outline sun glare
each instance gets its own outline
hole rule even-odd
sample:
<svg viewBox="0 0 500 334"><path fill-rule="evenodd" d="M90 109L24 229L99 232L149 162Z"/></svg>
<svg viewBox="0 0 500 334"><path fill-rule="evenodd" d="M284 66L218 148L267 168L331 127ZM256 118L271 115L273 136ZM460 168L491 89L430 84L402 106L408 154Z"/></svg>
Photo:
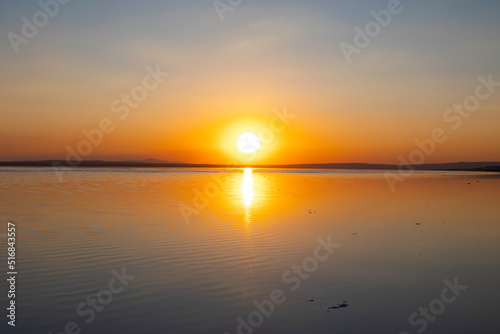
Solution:
<svg viewBox="0 0 500 334"><path fill-rule="evenodd" d="M246 133L241 134L237 140L236 144L239 150L244 153L252 153L258 150L260 146L260 141L258 137L255 133L250 132L246 132Z"/></svg>

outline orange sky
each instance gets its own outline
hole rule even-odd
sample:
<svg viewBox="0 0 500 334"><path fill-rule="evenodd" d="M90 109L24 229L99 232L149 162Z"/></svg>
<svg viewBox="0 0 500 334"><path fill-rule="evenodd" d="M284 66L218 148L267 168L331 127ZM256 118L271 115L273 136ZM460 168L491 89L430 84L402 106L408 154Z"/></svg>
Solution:
<svg viewBox="0 0 500 334"><path fill-rule="evenodd" d="M81 149L83 159L123 160L152 158L193 163L228 163L233 162L274 164L344 162L397 163L417 148L415 141L430 138L434 128L442 128L448 136L424 162L483 161L500 161L500 113L500 93L494 92L456 129L451 128L457 122L443 119L446 111L475 93L479 76L500 81L498 32L500 25L492 14L498 7L496 1L480 8L458 5L454 8L414 4L396 19L348 64L338 45L343 42L353 43L355 26L362 26L370 20L370 10L384 9L385 2L361 1L356 9L347 4L326 4L320 1L302 2L292 1L287 5L255 0L239 7L222 22L212 7L196 3L191 6L153 3L148 6L133 4L121 7L113 1L101 9L75 3L62 11L16 54L6 38L0 47L1 148L1 161L22 160L65 159L69 151ZM20 33L22 16L36 11L37 7L18 4L3 5L2 31ZM236 138L246 131L273 135L251 158L236 149ZM87 139L82 132L98 128L103 119L112 123L97 144L81 144ZM296 116L276 132L270 124L276 116L275 110L285 111ZM131 107L120 101L125 94L140 97ZM156 80L149 74L157 68L169 73ZM91 10L100 14L91 19L83 14Z"/></svg>

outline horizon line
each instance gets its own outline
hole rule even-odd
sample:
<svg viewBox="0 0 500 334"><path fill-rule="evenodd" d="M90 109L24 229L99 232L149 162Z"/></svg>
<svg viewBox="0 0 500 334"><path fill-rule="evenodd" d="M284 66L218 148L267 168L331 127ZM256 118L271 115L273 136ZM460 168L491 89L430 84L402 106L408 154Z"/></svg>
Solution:
<svg viewBox="0 0 500 334"><path fill-rule="evenodd" d="M296 163L260 164L256 163L252 164L239 163L235 164L211 163L195 163L175 161L169 161L150 158L146 159L118 160L83 160L76 162L59 159L29 160L20 160L0 161L0 166L44 166L56 163L62 166L71 167L77 167L81 165L84 167L93 167L88 164L99 164L102 168L107 164L117 168L121 164L127 164L122 167L134 167L132 165L139 165L147 167L153 166L164 167L205 167L223 167L227 168L236 167L266 167L270 168L277 167L307 167L335 165L359 165L387 167L395 168L393 167L413 166L417 168L425 166L452 165L465 164L472 165L477 164L485 166L467 167L470 168L493 167L500 167L500 161L459 161L434 163L412 164L379 163L361 162L339 162L317 163ZM157 160L157 162L147 161L148 160Z"/></svg>

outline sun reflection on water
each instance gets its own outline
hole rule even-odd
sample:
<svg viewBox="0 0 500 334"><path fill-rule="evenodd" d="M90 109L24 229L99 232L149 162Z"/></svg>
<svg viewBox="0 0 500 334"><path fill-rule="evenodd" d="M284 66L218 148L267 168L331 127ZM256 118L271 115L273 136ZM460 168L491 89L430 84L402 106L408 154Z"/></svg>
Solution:
<svg viewBox="0 0 500 334"><path fill-rule="evenodd" d="M251 168L245 168L244 171L244 176L242 181L241 192L242 192L245 205L248 207L252 204L252 201L255 195L254 188L253 190L254 180Z"/></svg>

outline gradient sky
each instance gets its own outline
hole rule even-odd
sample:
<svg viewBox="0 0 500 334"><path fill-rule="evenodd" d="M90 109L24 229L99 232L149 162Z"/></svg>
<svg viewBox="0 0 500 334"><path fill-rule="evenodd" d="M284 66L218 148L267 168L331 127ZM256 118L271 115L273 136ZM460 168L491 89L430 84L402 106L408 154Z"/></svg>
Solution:
<svg viewBox="0 0 500 334"><path fill-rule="evenodd" d="M15 53L8 38L9 33L21 34L22 16L31 19L40 8L36 1L19 0L0 3L0 51L1 143L0 160L65 159L68 147L75 149L84 138L82 131L97 128L102 119L110 118L115 128L83 158L115 160L150 158L197 163L227 163L246 159L235 147L236 137L246 131L267 131L276 111L285 109L296 117L280 131L272 131L274 136L250 162L257 163L305 163L346 162L399 163L398 156L406 157L417 148L415 140L429 138L433 129L442 127L449 137L424 162L500 161L500 90L487 99L455 130L442 118L445 111L475 92L479 77L491 75L500 82L500 2L496 0L463 1L401 0L402 10L348 65L339 46L343 42L354 44L354 26L362 27L373 19L369 11L387 9L387 1L247 0L219 19L211 0L169 1L72 1L59 7L59 12ZM157 67L170 74L124 119L110 107L113 101L142 83L147 67Z"/></svg>

